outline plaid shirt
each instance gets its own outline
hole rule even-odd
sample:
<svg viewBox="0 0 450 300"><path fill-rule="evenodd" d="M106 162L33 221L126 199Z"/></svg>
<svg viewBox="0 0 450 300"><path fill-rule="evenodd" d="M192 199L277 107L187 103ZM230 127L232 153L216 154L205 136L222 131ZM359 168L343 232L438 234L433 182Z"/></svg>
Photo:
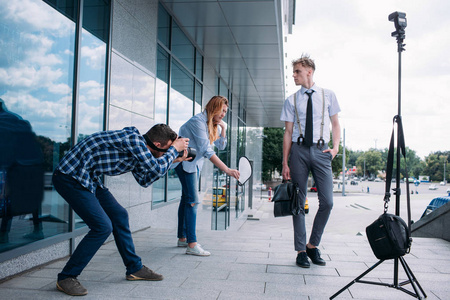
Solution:
<svg viewBox="0 0 450 300"><path fill-rule="evenodd" d="M131 171L137 182L142 186L147 187L153 182L165 175L173 161L179 154L173 146L162 156L156 159L146 146L146 142L135 127L127 127L121 130L111 131L106 131L95 133L76 144L61 160L57 168L61 172L71 176L75 179L83 186L94 193L97 186L104 187L100 179L100 175L119 175Z"/></svg>

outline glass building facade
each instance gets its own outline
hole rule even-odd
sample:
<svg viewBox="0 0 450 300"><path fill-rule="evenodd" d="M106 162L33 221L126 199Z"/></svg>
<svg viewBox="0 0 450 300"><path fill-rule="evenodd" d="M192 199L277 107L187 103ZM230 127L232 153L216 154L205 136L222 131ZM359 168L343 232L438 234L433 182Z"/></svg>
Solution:
<svg viewBox="0 0 450 300"><path fill-rule="evenodd" d="M236 168L239 157L249 152L248 146L254 154L255 182L260 179L262 142L255 139L249 143L248 136L259 136L262 130L258 127L247 128L247 111L243 102L232 91L230 84L214 67L206 65L201 47L195 44L164 3L153 0L131 5L129 0L34 0L14 1L0 0L0 83L1 113L0 126L2 139L20 126L11 123L6 114L31 130L42 171L43 192L31 200L34 204L19 214L1 214L0 247L0 279L55 259L70 255L82 235L89 229L54 189L51 180L52 173L62 157L72 146L87 136L97 131L120 129L126 126L135 126L143 134L156 123L166 123L176 131L191 117L200 112L210 98L218 94L228 97L230 106L226 116L228 144L226 149L216 153L229 167ZM106 185L129 212L131 229L137 230L152 226L167 226L173 228L178 204L181 194L181 186L174 170L146 189L139 186L129 174L104 178ZM239 186L207 160L200 176L199 185L200 200L203 204L202 213L211 214L211 229L224 230L247 208L249 186ZM0 184L3 202L5 198L6 175L11 165L5 153L7 145L3 140L1 144ZM219 208L214 205L214 194L223 189L227 205Z"/></svg>

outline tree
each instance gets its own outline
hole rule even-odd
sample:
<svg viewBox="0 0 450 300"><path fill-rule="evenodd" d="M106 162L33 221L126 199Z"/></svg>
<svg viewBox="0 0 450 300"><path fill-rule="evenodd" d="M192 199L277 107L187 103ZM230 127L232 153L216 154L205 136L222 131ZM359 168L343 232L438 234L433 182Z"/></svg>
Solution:
<svg viewBox="0 0 450 300"><path fill-rule="evenodd" d="M450 151L443 152L439 151L437 152L431 153L430 155L425 158L425 167L423 171L424 174L429 176L431 181L442 181L444 178L444 164L449 161L450 155ZM446 174L448 173L446 170Z"/></svg>
<svg viewBox="0 0 450 300"><path fill-rule="evenodd" d="M262 177L263 181L267 181L272 179L273 173L275 170L282 171L282 161L283 153L282 155L283 147L283 142L284 128L264 128L263 134L267 137L263 141L263 149L262 153L263 161L262 167L263 171Z"/></svg>
<svg viewBox="0 0 450 300"><path fill-rule="evenodd" d="M365 164L366 174L370 177L375 177L378 173L379 170L381 170L385 169L385 166L383 165L381 152L375 149L370 149L372 150L367 151L362 155L360 155L356 161L356 166L357 164L358 169L363 169L364 164L364 160L365 160Z"/></svg>

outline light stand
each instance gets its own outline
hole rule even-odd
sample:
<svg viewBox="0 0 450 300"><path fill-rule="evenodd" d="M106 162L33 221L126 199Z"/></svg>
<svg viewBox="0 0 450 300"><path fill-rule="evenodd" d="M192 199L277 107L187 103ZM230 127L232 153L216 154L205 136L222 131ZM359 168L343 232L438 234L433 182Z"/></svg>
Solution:
<svg viewBox="0 0 450 300"><path fill-rule="evenodd" d="M396 186L393 190L396 197L396 202L395 215L400 216L400 197L401 193L400 184L400 173L401 151L401 146L404 146L402 123L401 122L401 52L405 50L403 42L405 37L405 29L407 25L406 20L406 14L401 12L394 12L388 16L389 21L393 21L397 31L392 32L391 36L396 37L398 46L398 115L393 118L397 124L397 130L396 181ZM406 293L418 299L426 298L427 296L404 259L401 255L400 257L394 258L394 268L393 283L388 283L360 280L366 275L386 260L380 260L375 264L336 293L329 298L333 299L345 290L355 283L360 283L385 286L397 289ZM408 278L406 281L399 283L398 280L399 262L400 262ZM402 287L410 283L414 290L413 292ZM385 209L387 209L387 202L385 202ZM410 216L410 209L408 206L408 213ZM419 295L421 291L423 296ZM407 185L407 193L409 189Z"/></svg>

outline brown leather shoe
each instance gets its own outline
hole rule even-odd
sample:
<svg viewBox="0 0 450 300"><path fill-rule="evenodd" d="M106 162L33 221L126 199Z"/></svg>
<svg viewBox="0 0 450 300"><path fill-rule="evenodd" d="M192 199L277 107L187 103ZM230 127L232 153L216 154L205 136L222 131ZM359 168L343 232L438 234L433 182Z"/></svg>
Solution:
<svg viewBox="0 0 450 300"><path fill-rule="evenodd" d="M67 278L57 282L56 285L57 289L69 295L74 296L82 296L88 294L88 291L81 284L76 278L68 277L70 278Z"/></svg>
<svg viewBox="0 0 450 300"><path fill-rule="evenodd" d="M128 280L140 280L155 281L159 281L163 280L164 277L162 275L155 272L145 266L143 266L140 270L132 274L127 275L126 278Z"/></svg>

